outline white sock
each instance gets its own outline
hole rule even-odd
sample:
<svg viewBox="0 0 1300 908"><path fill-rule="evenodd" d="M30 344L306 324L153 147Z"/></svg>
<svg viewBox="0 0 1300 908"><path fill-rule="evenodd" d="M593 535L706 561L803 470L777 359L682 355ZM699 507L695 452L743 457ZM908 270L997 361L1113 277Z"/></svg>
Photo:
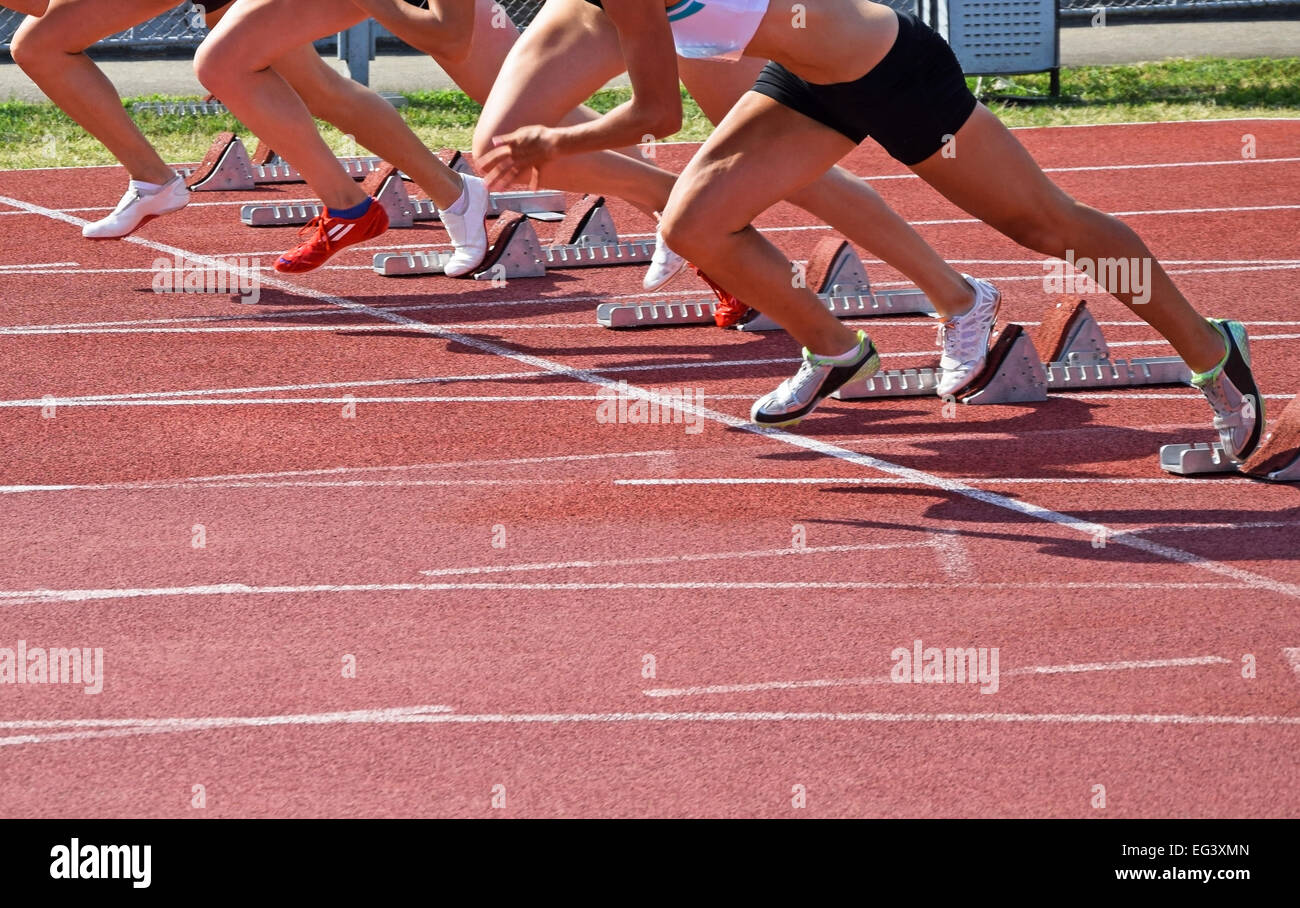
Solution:
<svg viewBox="0 0 1300 908"><path fill-rule="evenodd" d="M846 365L850 364L861 354L862 348L862 344L860 340L846 352L838 355L830 356L818 356L818 359L824 362L829 362L838 365Z"/></svg>
<svg viewBox="0 0 1300 908"><path fill-rule="evenodd" d="M165 184L158 184L135 180L130 180L130 186L144 194L152 194L157 192L163 188Z"/></svg>
<svg viewBox="0 0 1300 908"><path fill-rule="evenodd" d="M462 176L462 190L460 196L451 206L444 210L448 213L459 216L467 212L469 204L468 192L469 184Z"/></svg>

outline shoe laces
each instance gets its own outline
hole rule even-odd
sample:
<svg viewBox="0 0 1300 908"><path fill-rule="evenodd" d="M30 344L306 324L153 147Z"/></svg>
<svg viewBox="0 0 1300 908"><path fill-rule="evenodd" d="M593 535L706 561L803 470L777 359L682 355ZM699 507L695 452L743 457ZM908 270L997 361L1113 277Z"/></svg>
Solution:
<svg viewBox="0 0 1300 908"><path fill-rule="evenodd" d="M977 313L974 306L967 313L940 321L936 346L941 348L947 354L956 360L955 351L971 344L976 339L977 329L977 319L972 317Z"/></svg>
<svg viewBox="0 0 1300 908"><path fill-rule="evenodd" d="M332 249L333 245L326 226L327 219L325 215L318 215L298 230L298 236L304 240L303 245L310 245L323 244L326 250Z"/></svg>

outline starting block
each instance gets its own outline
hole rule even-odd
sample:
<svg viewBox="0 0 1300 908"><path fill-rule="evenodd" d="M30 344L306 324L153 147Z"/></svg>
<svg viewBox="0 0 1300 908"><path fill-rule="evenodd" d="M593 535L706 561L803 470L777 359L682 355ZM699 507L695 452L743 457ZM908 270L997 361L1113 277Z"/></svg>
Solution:
<svg viewBox="0 0 1300 908"><path fill-rule="evenodd" d="M238 191L254 189L255 183L254 167L243 144L233 132L223 132L217 136L200 164L192 169L181 168L177 171L184 176L187 187L192 191Z"/></svg>
<svg viewBox="0 0 1300 908"><path fill-rule="evenodd" d="M1219 442L1165 445L1160 448L1160 466L1167 472L1180 475L1219 474L1236 474L1276 482L1300 482L1300 395L1297 395L1284 409L1253 454L1241 465L1232 462Z"/></svg>
<svg viewBox="0 0 1300 908"><path fill-rule="evenodd" d="M630 264L649 261L655 250L655 241L621 241L602 197L587 196L560 222L554 244L542 246L530 221L523 221L505 241L506 245L499 257L507 271L503 278L541 276L549 267L562 269ZM441 273L452 253L431 251L410 253L378 253L374 259L374 270L384 276L400 276ZM514 210L521 214L537 214L532 210L523 210L522 206ZM520 193L529 196L549 196L549 193ZM563 207L563 193L556 193L559 203ZM514 193L500 193L493 196L509 197Z"/></svg>
<svg viewBox="0 0 1300 908"><path fill-rule="evenodd" d="M411 228L415 223L440 220L440 215L435 205L428 199L413 199L407 191L403 177L391 164L382 163L363 180L362 189L384 207L389 217L389 226L393 228ZM317 202L280 205L247 204L241 208L241 220L246 225L256 227L295 226L305 224L324 213L325 207ZM549 214L563 211L566 196L560 191L494 192L490 198L489 217L498 217L507 210L529 214Z"/></svg>
<svg viewBox="0 0 1300 908"><path fill-rule="evenodd" d="M1046 401L1048 388L1046 370L1028 333L1019 324L1008 324L1002 330L990 349L983 369L973 382L955 397L959 402L970 404L998 404ZM935 394L942 373L936 366L916 369L879 371L872 377L847 384L833 393L833 397L840 400L926 396Z"/></svg>
<svg viewBox="0 0 1300 908"><path fill-rule="evenodd" d="M265 185L300 183L306 182L299 171L265 144L259 142L258 148L250 159L257 170L257 185ZM378 156L345 156L336 159L352 179L363 180L375 172L389 166ZM436 154L453 171L474 175L473 167L459 151L444 149Z"/></svg>
<svg viewBox="0 0 1300 908"><path fill-rule="evenodd" d="M1104 336L1083 300L1062 300L1051 305L1033 336L1017 324L1006 325L991 348L984 371L956 398L963 403L982 404L1043 401L1048 394L1100 388L1116 388L1189 383L1191 371L1179 357L1158 357L1112 360ZM833 396L840 400L933 395L941 375L937 366L903 370L883 370L870 378L841 387ZM1039 349L1047 352L1046 358L1040 358Z"/></svg>
<svg viewBox="0 0 1300 908"><path fill-rule="evenodd" d="M225 114L229 112L225 105L213 95L209 94L199 101L157 102L137 102L132 105L132 112L148 112L160 115L183 115L196 116Z"/></svg>
<svg viewBox="0 0 1300 908"><path fill-rule="evenodd" d="M527 214L509 210L497 220L489 237L489 248L487 256L477 270L468 276L476 280L505 280L544 276L546 272L542 247ZM378 273L390 276L442 273L452 254L448 252L425 252L421 253L380 253L375 256L375 269Z"/></svg>
<svg viewBox="0 0 1300 908"><path fill-rule="evenodd" d="M832 314L839 318L853 318L913 314L934 314L933 306L920 289L872 290L865 266L848 242L830 237L819 240L805 270L807 285L817 293ZM702 298L698 300L600 304L597 308L597 323L606 328L633 328L714 323L715 300ZM776 330L781 326L753 308L735 328L744 331Z"/></svg>
<svg viewBox="0 0 1300 908"><path fill-rule="evenodd" d="M1083 300L1060 300L1049 307L1033 337L1036 348L1044 353L1047 385L1050 392L1062 392L1109 387L1133 387L1158 385L1189 384L1192 373L1180 357L1150 357L1129 359L1111 359L1109 349L1101 330Z"/></svg>

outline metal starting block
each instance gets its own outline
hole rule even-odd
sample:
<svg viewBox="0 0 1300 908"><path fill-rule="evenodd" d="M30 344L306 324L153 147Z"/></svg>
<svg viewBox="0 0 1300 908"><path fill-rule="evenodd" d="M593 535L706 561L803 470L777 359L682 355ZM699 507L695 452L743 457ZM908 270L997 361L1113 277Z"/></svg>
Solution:
<svg viewBox="0 0 1300 908"><path fill-rule="evenodd" d="M139 102L132 104L132 112L148 112L160 115L187 115L191 116L227 114L228 110L224 104L210 95L199 101L151 102Z"/></svg>
<svg viewBox="0 0 1300 908"><path fill-rule="evenodd" d="M440 215L435 205L428 199L413 199L408 192L401 174L391 165L386 163L371 172L362 183L362 190L377 200L389 215L389 226L393 228L410 228L416 223L440 220ZM326 208L317 202L281 205L246 204L241 210L241 219L244 224L255 227L302 225L323 214ZM550 213L562 211L565 204L565 194L558 191L494 192L490 197L489 217L498 217L507 210L524 213Z"/></svg>
<svg viewBox="0 0 1300 908"><path fill-rule="evenodd" d="M1033 335L1036 348L1043 352L1049 393L1109 387L1131 387L1189 383L1192 373L1180 357L1152 357L1128 359L1111 359L1109 348L1101 330L1083 300L1058 300L1048 308Z"/></svg>
<svg viewBox="0 0 1300 908"><path fill-rule="evenodd" d="M969 404L995 404L1043 401L1047 399L1046 372L1032 340L1019 324L1008 324L1002 330L989 351L983 370L967 388L956 396L956 400ZM927 367L907 370L882 370L872 377L847 384L831 395L840 400L920 396L935 394L942 372L937 368Z"/></svg>
<svg viewBox="0 0 1300 908"><path fill-rule="evenodd" d="M489 237L489 251L479 268L469 276L476 280L504 280L544 276L546 272L541 245L527 214L512 211L504 214L497 220ZM378 273L390 276L442 273L453 253L432 251L417 253L380 253L375 255L374 266Z"/></svg>
<svg viewBox="0 0 1300 908"><path fill-rule="evenodd" d="M818 242L805 270L807 283L837 318L852 318L912 314L932 314L935 310L922 291L913 287L873 292L865 266L848 242L828 237ZM698 300L600 304L597 308L597 323L606 328L632 328L695 324L714 324L715 303L712 299L702 298ZM735 328L744 331L776 330L781 326L752 308Z"/></svg>
<svg viewBox="0 0 1300 908"><path fill-rule="evenodd" d="M258 185L301 183L306 182L298 170L264 143L260 144L250 159L257 171L256 180ZM348 175L358 180L364 180L373 173L389 166L383 159L376 156L344 156L336 159ZM457 172L474 175L474 169L461 152L445 148L436 155L451 169Z"/></svg>
<svg viewBox="0 0 1300 908"><path fill-rule="evenodd" d="M305 182L298 170L263 144L250 156L242 141L233 132L223 132L216 137L199 165L193 168L178 168L192 191L248 191L260 186ZM371 156L350 156L336 159L353 179L364 180L376 172L386 169L389 165L380 158ZM459 151L443 150L437 156L449 167L457 172L474 174L472 166ZM288 224L293 222L281 219L275 223Z"/></svg>
<svg viewBox="0 0 1300 908"><path fill-rule="evenodd" d="M1252 455L1241 465L1233 463L1219 442L1165 445L1160 448L1160 466L1167 472L1180 475L1221 474L1236 474L1276 482L1300 482L1300 393L1283 410Z"/></svg>
<svg viewBox="0 0 1300 908"><path fill-rule="evenodd" d="M560 222L553 245L542 245L531 223L524 221L504 241L508 247L502 250L498 263L507 269L506 278L544 275L548 268L562 269L630 264L649 261L655 250L655 241L621 241L602 197L585 196ZM398 276L441 273L452 253L431 251L410 253L378 253L374 259L374 270L381 275ZM558 205L563 208L563 193L520 193L533 196L559 196ZM522 214L536 213L521 207L517 211ZM501 197L515 194L500 192Z"/></svg>
<svg viewBox="0 0 1300 908"><path fill-rule="evenodd" d="M1109 387L1116 388L1190 383L1191 371L1179 357L1156 357L1112 360L1101 330L1083 300L1063 300L1052 303L1032 336L1018 325L1007 325L991 348L984 372L956 399L969 404L1042 401L1048 394ZM936 366L902 370L883 370L871 378L842 387L833 396L843 399L919 396L934 393L941 376ZM1046 360L1040 359L1039 350L1047 351Z"/></svg>

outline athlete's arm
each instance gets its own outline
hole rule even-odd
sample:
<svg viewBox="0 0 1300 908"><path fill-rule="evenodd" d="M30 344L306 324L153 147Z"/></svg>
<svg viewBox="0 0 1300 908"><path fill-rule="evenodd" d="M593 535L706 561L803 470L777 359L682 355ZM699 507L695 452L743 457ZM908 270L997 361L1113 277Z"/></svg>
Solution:
<svg viewBox="0 0 1300 908"><path fill-rule="evenodd" d="M623 148L673 134L681 128L682 108L674 43L663 0L604 0L604 10L616 27L633 94L631 99L592 121L566 127L527 126L493 140L495 147L477 163L493 187L503 186L530 175L535 182L538 170L546 161L559 156Z"/></svg>
<svg viewBox="0 0 1300 908"><path fill-rule="evenodd" d="M645 141L647 136L663 138L681 129L682 107L674 43L663 0L604 0L604 10L616 27L633 93L632 98L596 120L558 130L557 151L561 154L572 154L631 146Z"/></svg>
<svg viewBox="0 0 1300 908"><path fill-rule="evenodd" d="M355 4L403 41L415 48L440 60L453 63L462 62L468 58L475 17L475 0L430 0L427 9L418 7L401 0L351 0Z"/></svg>

